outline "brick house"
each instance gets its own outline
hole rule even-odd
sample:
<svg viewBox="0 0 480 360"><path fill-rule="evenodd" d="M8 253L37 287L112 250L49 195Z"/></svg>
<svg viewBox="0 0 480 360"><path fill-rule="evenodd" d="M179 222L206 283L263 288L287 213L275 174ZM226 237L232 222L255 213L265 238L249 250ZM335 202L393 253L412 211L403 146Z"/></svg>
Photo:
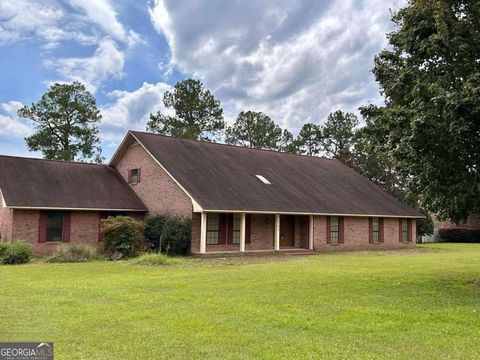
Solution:
<svg viewBox="0 0 480 360"><path fill-rule="evenodd" d="M0 235L2 241L23 240L35 244L38 253L49 252L63 242L84 242L101 245L100 221L107 216L121 213L139 218L158 213L183 216L192 220L192 234L191 253L199 253L294 250L298 249L319 251L348 249L401 248L412 246L415 242L415 219L423 217L419 212L393 197L337 160L286 154L273 151L252 149L129 131L108 165L95 165L0 156L0 189L2 197L0 212Z"/></svg>
<svg viewBox="0 0 480 360"><path fill-rule="evenodd" d="M99 229L100 220L110 215L123 214L141 218L147 210L142 202L131 188L114 169L104 165L66 162L4 156L0 156L0 200L2 204L0 208L0 241L22 240L34 245L37 254L51 253L58 244L70 242L81 242L97 246L103 240Z"/></svg>

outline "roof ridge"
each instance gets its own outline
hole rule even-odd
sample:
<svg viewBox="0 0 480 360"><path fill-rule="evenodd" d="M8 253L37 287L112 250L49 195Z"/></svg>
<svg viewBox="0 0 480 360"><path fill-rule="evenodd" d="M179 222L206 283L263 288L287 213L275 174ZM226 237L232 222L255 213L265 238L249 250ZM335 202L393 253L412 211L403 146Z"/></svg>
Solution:
<svg viewBox="0 0 480 360"><path fill-rule="evenodd" d="M88 165L96 165L110 167L108 164L100 163L91 163L75 161L68 161L53 159L47 159L30 157L13 155L8 155L0 154L0 157L8 158L12 158L30 160L34 160L50 162L55 162L71 164Z"/></svg>
<svg viewBox="0 0 480 360"><path fill-rule="evenodd" d="M159 134L143 131L133 130L129 130L129 132L138 133L160 137L180 140L183 141L187 141L205 144L216 145L235 148L243 150L252 151L261 151L265 152L276 153L284 155L296 156L306 158L334 161L338 159L333 159L322 156L313 156L301 154L297 154L280 151L276 150L268 149L254 148L237 145L218 142L214 142L206 141L195 139L184 138L167 135Z"/></svg>

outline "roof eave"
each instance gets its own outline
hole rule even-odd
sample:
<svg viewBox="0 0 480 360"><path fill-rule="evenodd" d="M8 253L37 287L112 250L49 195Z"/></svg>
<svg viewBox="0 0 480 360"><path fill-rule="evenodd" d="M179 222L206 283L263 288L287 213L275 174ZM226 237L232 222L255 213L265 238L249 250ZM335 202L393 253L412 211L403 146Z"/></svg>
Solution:
<svg viewBox="0 0 480 360"><path fill-rule="evenodd" d="M422 219L427 218L423 215L411 215L405 214L401 215L395 214L362 214L340 213L316 212L299 212L277 211L271 210L267 211L261 210L262 211L252 210L233 210L211 209L204 209L201 211L193 211L196 212L200 212L223 213L240 213L263 214L271 214L294 215L305 215L328 216L332 216L355 217L371 217L394 218L411 218Z"/></svg>
<svg viewBox="0 0 480 360"><path fill-rule="evenodd" d="M125 136L115 152L112 157L108 164L109 166L113 166L117 161L121 154L121 151L124 151L127 141L131 136L131 138L135 138L130 129Z"/></svg>

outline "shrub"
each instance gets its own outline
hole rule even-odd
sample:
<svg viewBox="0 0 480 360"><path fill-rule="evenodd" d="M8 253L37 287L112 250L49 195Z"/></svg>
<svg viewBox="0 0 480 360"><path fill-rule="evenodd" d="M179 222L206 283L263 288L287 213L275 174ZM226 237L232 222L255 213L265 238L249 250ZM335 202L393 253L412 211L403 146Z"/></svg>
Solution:
<svg viewBox="0 0 480 360"><path fill-rule="evenodd" d="M2 262L5 264L23 264L29 262L31 255L31 247L29 244L22 242L14 242L16 243L9 244L4 252Z"/></svg>
<svg viewBox="0 0 480 360"><path fill-rule="evenodd" d="M191 221L182 217L161 215L156 215L145 220L145 237L149 245L150 249L168 254L185 255L191 242Z"/></svg>
<svg viewBox="0 0 480 360"><path fill-rule="evenodd" d="M109 253L114 255L114 258L119 258L123 256L131 256L136 254L142 243L143 237L143 223L135 220L133 218L126 216L118 216L116 217L110 217L102 221L101 226L101 230L104 234L105 246L105 250Z"/></svg>
<svg viewBox="0 0 480 360"><path fill-rule="evenodd" d="M54 255L47 261L57 263L64 263L85 262L95 260L100 258L98 251L95 247L85 244L71 244L58 248Z"/></svg>
<svg viewBox="0 0 480 360"><path fill-rule="evenodd" d="M2 258L3 257L5 253L8 248L9 244L7 243L1 243L0 241L0 258Z"/></svg>
<svg viewBox="0 0 480 360"><path fill-rule="evenodd" d="M158 251L160 247L160 241L162 233L163 228L167 217L166 215L155 215L149 217L145 219L144 224L144 233L146 244L150 250Z"/></svg>
<svg viewBox="0 0 480 360"><path fill-rule="evenodd" d="M438 229L438 237L441 242L464 243L480 243L480 230L468 229Z"/></svg>
<svg viewBox="0 0 480 360"><path fill-rule="evenodd" d="M421 241L422 236L424 236L433 235L434 231L434 226L432 218L428 213L422 213L427 217L423 219L417 219L416 222L416 231L417 239Z"/></svg>
<svg viewBox="0 0 480 360"><path fill-rule="evenodd" d="M146 253L136 258L131 262L134 264L141 265L154 266L158 266L177 265L182 263L182 260L179 258L172 257L165 254L157 253Z"/></svg>

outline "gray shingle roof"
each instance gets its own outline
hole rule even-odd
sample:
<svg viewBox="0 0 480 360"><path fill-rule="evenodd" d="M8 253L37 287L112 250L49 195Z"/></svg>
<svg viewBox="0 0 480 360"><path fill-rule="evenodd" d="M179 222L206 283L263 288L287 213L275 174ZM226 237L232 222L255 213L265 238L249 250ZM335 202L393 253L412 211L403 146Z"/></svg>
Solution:
<svg viewBox="0 0 480 360"><path fill-rule="evenodd" d="M272 151L252 149L213 143L182 139L140 132L130 132L205 210L223 210L342 214L403 216L423 217L418 211L403 203L339 161L315 157L294 155ZM272 184L266 184L255 175L261 175Z"/></svg>

